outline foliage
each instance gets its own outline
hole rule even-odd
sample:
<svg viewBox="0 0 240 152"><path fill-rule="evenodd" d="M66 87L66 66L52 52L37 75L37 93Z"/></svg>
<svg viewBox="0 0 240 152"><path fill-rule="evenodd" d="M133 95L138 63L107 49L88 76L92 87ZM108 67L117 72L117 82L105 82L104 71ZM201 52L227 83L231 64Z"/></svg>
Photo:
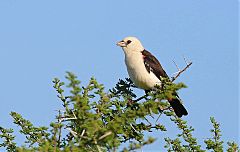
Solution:
<svg viewBox="0 0 240 152"><path fill-rule="evenodd" d="M187 151L197 151L201 152L206 150L223 151L223 141L219 138L221 137L219 125L214 118L210 118L214 128L211 131L214 137L205 140L206 146L204 150L192 133L195 130L190 126L188 126L186 121L176 116L166 100L174 92L182 88L187 87L182 83L174 84L163 78L164 85L154 91L150 92L147 96L140 97L144 100L138 101L133 91L134 86L130 79L120 80L113 89L106 92L103 85L98 83L95 78L91 78L87 86L81 86L79 81L73 73L67 72L66 78L69 82L67 85L63 82L56 78L53 81L54 87L57 93L57 97L61 100L64 110L59 110L56 116L55 122L53 122L47 127L35 127L30 121L23 118L20 114L13 112L10 114L13 118L13 122L20 127L20 133L26 136L25 146L16 146L15 139L12 129L6 129L0 126L0 137L2 140L0 147L5 147L7 151L17 151L21 152L42 151L64 152L73 151L96 151L100 152L107 151L119 151L119 147L125 143L129 145L121 150L125 152L132 151L153 143L156 139L149 137L145 137L145 133L155 131L165 132L168 130L163 123L159 123L160 117L166 117L177 126L180 132L175 139L165 138L166 145L164 146L168 152L174 151L184 152ZM228 142L227 152L235 152L240 150L235 142ZM70 91L68 95L64 92Z"/></svg>

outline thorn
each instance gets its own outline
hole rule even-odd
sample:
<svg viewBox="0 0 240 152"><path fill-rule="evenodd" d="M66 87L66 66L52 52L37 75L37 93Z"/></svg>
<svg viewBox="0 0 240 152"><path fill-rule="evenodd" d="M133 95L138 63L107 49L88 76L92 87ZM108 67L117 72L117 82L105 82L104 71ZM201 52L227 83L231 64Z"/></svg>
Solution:
<svg viewBox="0 0 240 152"><path fill-rule="evenodd" d="M172 60L179 72L180 71L182 71L180 69L174 60Z"/></svg>
<svg viewBox="0 0 240 152"><path fill-rule="evenodd" d="M183 56L184 60L187 66L189 63L185 57L183 54Z"/></svg>

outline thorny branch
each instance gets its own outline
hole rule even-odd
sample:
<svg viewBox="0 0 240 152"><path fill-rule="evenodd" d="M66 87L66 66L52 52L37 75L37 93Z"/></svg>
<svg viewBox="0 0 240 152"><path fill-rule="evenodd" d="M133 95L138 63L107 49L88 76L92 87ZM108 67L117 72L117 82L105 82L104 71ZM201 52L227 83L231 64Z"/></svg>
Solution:
<svg viewBox="0 0 240 152"><path fill-rule="evenodd" d="M192 62L187 62L185 57L184 56L184 60L186 64L186 67L181 70L178 66L175 61L173 61L175 65L178 70L178 72L176 72L176 76L172 77L172 81L171 79L172 83L174 81L185 71L192 65Z"/></svg>

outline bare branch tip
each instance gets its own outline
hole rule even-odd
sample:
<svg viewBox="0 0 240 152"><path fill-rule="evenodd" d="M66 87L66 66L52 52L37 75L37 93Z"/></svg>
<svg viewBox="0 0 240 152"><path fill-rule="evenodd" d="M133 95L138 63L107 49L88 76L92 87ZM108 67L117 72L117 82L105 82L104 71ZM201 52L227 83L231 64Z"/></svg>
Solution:
<svg viewBox="0 0 240 152"><path fill-rule="evenodd" d="M176 80L185 70L186 72L186 68L187 70L192 64L192 62L187 62L186 58L184 56L184 60L186 64L186 67L181 70L180 70L175 62L173 61L176 66L178 69L178 72L176 72L176 76L172 77L172 82Z"/></svg>

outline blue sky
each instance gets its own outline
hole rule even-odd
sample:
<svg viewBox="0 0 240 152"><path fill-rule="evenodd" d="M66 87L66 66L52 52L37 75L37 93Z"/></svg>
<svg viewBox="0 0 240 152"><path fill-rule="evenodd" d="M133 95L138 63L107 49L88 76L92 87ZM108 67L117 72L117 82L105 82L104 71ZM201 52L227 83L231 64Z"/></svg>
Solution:
<svg viewBox="0 0 240 152"><path fill-rule="evenodd" d="M50 1L46 0L37 1L23 0L1 0L0 5L0 65L1 69L0 84L0 97L1 101L0 112L0 126L15 128L9 115L10 111L17 111L36 125L48 125L54 118L55 110L61 108L61 103L57 98L51 82L54 77L58 77L64 80L65 71L71 71L78 75L84 85L93 75L100 82L105 84L106 90L112 88L119 78L127 78L127 72L124 63L124 55L121 49L116 46L116 42L127 36L136 36L141 40L146 49L152 52L159 60L169 75L177 71L172 59L181 67L185 66L183 55L193 62L193 66L176 81L185 83L189 88L180 91L180 95L190 114L184 118L196 129L193 135L202 141L210 136L209 130L210 126L209 116L214 116L221 124L223 139L237 141L239 136L238 73L238 5L237 1L201 0L175 0L129 1L125 0L119 1L81 1L73 0L69 1L57 0ZM167 120L163 119L163 123L169 124L170 130L168 134L156 133L154 137L165 136L173 136L177 133L170 129L176 127ZM154 144L143 150L156 150L160 148L158 143L164 144L160 139ZM20 135L16 140L22 142L24 138ZM138 92L143 95L143 90Z"/></svg>

